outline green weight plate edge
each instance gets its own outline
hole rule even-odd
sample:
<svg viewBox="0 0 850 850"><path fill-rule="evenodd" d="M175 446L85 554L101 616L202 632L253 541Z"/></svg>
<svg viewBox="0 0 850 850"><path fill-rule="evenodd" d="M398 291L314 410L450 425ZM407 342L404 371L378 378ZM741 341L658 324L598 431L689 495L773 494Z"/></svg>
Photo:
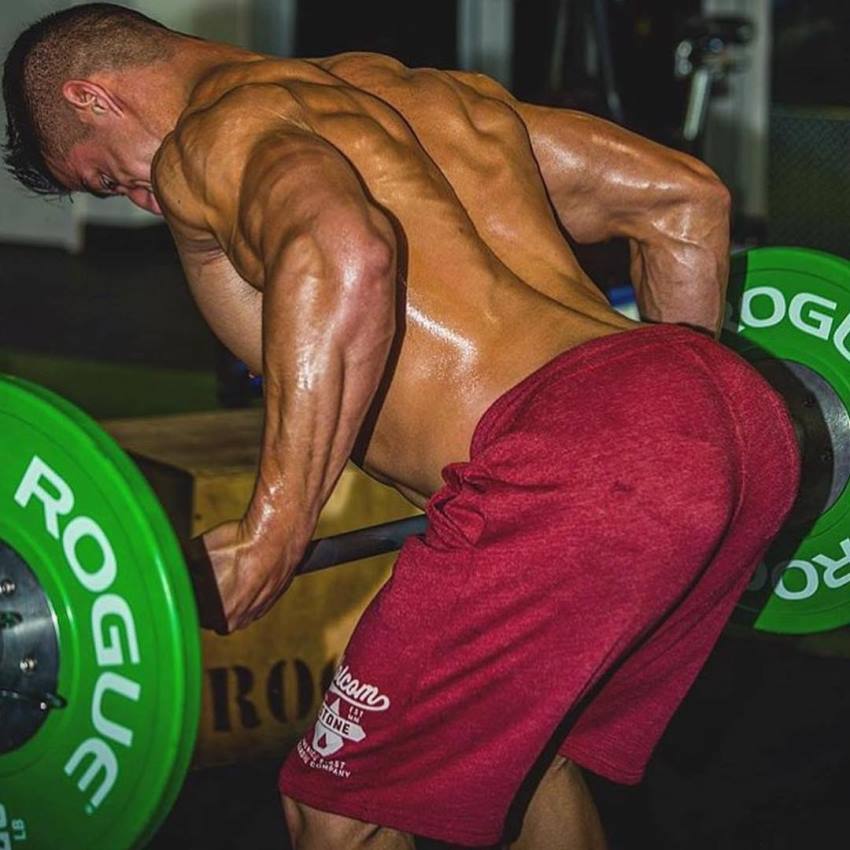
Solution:
<svg viewBox="0 0 850 850"><path fill-rule="evenodd" d="M834 316L833 331L850 312L850 261L813 249L770 247L753 249L733 256L727 301L734 305L734 319L739 320L742 292L755 286L770 286L785 292L808 291L834 301L838 306ZM805 333L788 323L787 309L785 319L767 329L747 327L736 333L724 332L723 341L751 361L771 356L803 364L821 373L850 411L850 364L832 345L832 333L827 341ZM834 629L850 624L850 583L830 592L821 581L815 593L807 599L787 600L773 592L745 593L736 611L735 619L749 624L761 631L784 634L804 634ZM818 518L793 552L783 552L782 560L798 559L808 561L815 554L824 554L835 560L842 558L841 540L850 536L850 487L845 487L836 502ZM798 580L797 570L788 570L787 582ZM811 565L821 578L824 569ZM842 568L838 574L843 578L850 568ZM774 563L768 554L768 567Z"/></svg>
<svg viewBox="0 0 850 850"><path fill-rule="evenodd" d="M126 850L144 847L168 814L182 786L195 747L200 713L201 679L201 643L196 605L179 545L162 508L143 476L117 444L90 418L58 395L21 379L0 375L0 432L5 440L20 424L21 434L37 433L46 446L53 440L57 454L78 448L88 461L91 490L120 510L122 539L129 541L131 555L142 551L152 573L144 573L142 587L162 608L154 625L135 617L139 645L155 644L159 651L148 666L156 667L155 716L149 718L149 749L133 756L144 769L141 774L118 775L113 796L124 801L121 810L105 801L101 810L89 815L84 812L87 794L79 792L76 784L89 767L87 759L68 777L62 769L73 748L64 745L73 722L70 707L53 711L38 732L18 750L0 756L0 803L6 802L7 818L29 817L27 846L34 849L63 847L72 850ZM14 512L4 505L0 513L0 537L18 549L37 573L54 612L60 644L58 693L73 701L80 680L78 636L86 626L67 604L69 597L56 579L39 574L39 553L48 551L27 531L16 532ZM26 813L16 811L15 777L27 776L44 785L26 789L40 808ZM104 717L111 720L123 697L107 692L102 703ZM0 444L0 462L5 463L13 453L25 457L26 446ZM92 727L91 706L87 701L83 714ZM155 637L148 634L165 620L169 627L160 628ZM100 784L100 773L88 788L88 794ZM10 474L0 467L0 482ZM109 621L103 620L102 631L108 631ZM127 581L133 582L133 573L127 570ZM72 830L67 818L76 817ZM115 585L122 579L120 565ZM63 817L70 828L63 830ZM89 831L79 829L91 823ZM152 601L146 596L143 607Z"/></svg>

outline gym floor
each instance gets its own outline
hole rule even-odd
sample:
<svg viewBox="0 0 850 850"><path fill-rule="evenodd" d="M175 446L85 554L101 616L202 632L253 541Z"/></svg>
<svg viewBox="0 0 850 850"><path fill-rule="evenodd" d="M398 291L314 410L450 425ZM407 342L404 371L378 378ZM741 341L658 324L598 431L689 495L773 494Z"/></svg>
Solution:
<svg viewBox="0 0 850 850"><path fill-rule="evenodd" d="M589 776L614 850L702 850L813 850L845 848L846 791L850 777L850 739L845 728L850 705L850 635L845 631L816 639L766 638L735 630L724 636L664 738L642 785L627 789ZM7 316L28 318L4 323L0 340L0 370L31 378L64 394L98 418L209 409L215 406L214 344L191 302L167 234L160 227L142 231L90 232L85 253L73 258L59 250L0 246L0 265ZM191 773L170 816L150 847L156 850L282 850L287 847L275 785L278 764L262 762Z"/></svg>

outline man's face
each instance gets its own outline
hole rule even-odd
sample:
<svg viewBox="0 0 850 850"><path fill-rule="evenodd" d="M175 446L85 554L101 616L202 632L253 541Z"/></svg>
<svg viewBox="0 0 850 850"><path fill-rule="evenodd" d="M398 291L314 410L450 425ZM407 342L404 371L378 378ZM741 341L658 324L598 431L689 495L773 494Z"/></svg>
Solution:
<svg viewBox="0 0 850 850"><path fill-rule="evenodd" d="M117 134L98 129L73 146L62 162L50 160L51 168L62 183L73 191L83 191L98 197L110 197L116 195L125 195L136 205L156 215L163 215L153 192L151 181L151 163L158 146L157 141L144 134L135 134L128 132Z"/></svg>

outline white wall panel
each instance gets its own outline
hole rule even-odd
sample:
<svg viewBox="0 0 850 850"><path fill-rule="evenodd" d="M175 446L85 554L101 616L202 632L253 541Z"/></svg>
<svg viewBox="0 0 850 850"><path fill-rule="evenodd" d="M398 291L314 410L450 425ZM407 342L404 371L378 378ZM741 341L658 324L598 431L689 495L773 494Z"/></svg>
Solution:
<svg viewBox="0 0 850 850"><path fill-rule="evenodd" d="M0 241L53 245L76 249L80 242L79 207L66 200L47 200L29 193L12 178L4 168L0 177ZM4 2L0 19L0 49L3 59L19 33L38 18L67 5L59 0L30 0L25 3ZM2 114L2 134L5 142L5 105Z"/></svg>

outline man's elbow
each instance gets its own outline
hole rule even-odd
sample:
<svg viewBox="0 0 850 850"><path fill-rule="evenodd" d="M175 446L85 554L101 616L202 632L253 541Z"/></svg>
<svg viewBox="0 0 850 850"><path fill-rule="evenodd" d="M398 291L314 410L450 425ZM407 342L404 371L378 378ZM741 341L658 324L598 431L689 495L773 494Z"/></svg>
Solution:
<svg viewBox="0 0 850 850"><path fill-rule="evenodd" d="M363 220L355 221L328 217L294 234L289 234L284 249L277 256L277 264L287 266L295 276L308 276L327 281L347 297L358 290L387 287L394 283L396 271L396 242L392 229Z"/></svg>
<svg viewBox="0 0 850 850"><path fill-rule="evenodd" d="M364 219L358 222L346 249L342 249L341 256L347 266L345 278L349 284L360 289L394 290L397 271L397 242L395 233L389 219L378 209L369 209Z"/></svg>
<svg viewBox="0 0 850 850"><path fill-rule="evenodd" d="M682 189L687 201L695 206L700 208L707 214L714 218L728 223L731 212L731 194L727 187L715 172L701 161L688 157L686 174L682 178Z"/></svg>
<svg viewBox="0 0 850 850"><path fill-rule="evenodd" d="M369 332L377 338L393 338L395 331L395 304L397 281L397 256L395 240L377 231L358 241L357 248L347 253L344 263L345 269L342 275L344 283L344 312L351 321L362 328L369 327Z"/></svg>
<svg viewBox="0 0 850 850"><path fill-rule="evenodd" d="M699 161L686 157L675 171L667 177L666 187L667 203L659 204L648 217L649 235L645 241L649 244L663 242L685 243L727 254L730 226L731 199L729 191L713 171Z"/></svg>
<svg viewBox="0 0 850 850"><path fill-rule="evenodd" d="M698 192L701 202L714 218L728 226L730 220L732 203L731 194L727 186L712 172L710 176L702 178Z"/></svg>
<svg viewBox="0 0 850 850"><path fill-rule="evenodd" d="M396 276L397 258L395 239L391 232L387 234L376 229L362 240L351 263L355 285L362 287L375 287L379 289L394 289Z"/></svg>

